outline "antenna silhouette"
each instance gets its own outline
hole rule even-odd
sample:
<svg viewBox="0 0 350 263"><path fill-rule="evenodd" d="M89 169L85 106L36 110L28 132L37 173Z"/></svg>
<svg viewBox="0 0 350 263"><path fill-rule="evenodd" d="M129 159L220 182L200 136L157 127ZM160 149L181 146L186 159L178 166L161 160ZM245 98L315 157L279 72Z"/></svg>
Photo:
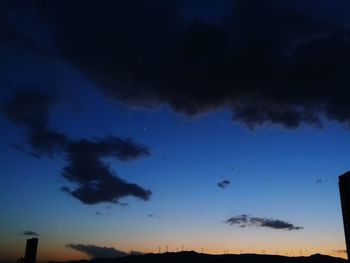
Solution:
<svg viewBox="0 0 350 263"><path fill-rule="evenodd" d="M184 245L182 243L182 247L181 245L182 248L182 251L184 251Z"/></svg>
<svg viewBox="0 0 350 263"><path fill-rule="evenodd" d="M166 246L166 252L168 252L168 246Z"/></svg>
<svg viewBox="0 0 350 263"><path fill-rule="evenodd" d="M161 247L159 245L158 250L159 255L161 252Z"/></svg>

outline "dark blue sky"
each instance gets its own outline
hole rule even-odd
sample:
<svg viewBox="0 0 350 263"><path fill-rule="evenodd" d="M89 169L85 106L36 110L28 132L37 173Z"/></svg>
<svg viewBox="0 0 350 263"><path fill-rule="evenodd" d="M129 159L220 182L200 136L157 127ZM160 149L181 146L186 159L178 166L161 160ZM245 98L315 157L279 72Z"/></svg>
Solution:
<svg viewBox="0 0 350 263"><path fill-rule="evenodd" d="M1 141L0 227L4 237L0 242L0 260L14 260L22 255L25 235L30 231L40 235L39 260L63 260L95 255L87 244L127 251L154 252L167 245L174 251L183 244L184 248L221 254L226 248L235 253L241 251L259 253L264 250L270 253L307 254L319 252L343 257L344 240L337 184L337 177L348 169L350 107L348 103L349 91L350 46L348 1L256 1L133 1L128 2L104 1L98 4L80 1L35 2L5 1L1 3L0 51Z"/></svg>

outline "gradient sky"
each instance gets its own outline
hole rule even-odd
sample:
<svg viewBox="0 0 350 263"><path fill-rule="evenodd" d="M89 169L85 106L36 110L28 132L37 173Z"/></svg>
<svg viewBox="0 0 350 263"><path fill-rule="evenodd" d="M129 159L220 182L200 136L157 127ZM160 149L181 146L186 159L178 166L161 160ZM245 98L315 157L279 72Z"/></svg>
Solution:
<svg viewBox="0 0 350 263"><path fill-rule="evenodd" d="M348 12L349 4L345 1L311 1L296 4L291 1L239 1L151 1L147 3L135 0L130 4L105 1L92 4L62 1L45 2L3 1L1 10L0 69L1 102L0 131L1 180L0 187L0 260L13 261L23 256L27 231L33 231L39 235L38 261L90 258L88 254L66 246L80 244L114 248L121 251L157 252L159 246L172 252L182 248L210 253L238 252L293 255L321 253L345 258L345 245L337 177L349 169L350 127L350 108L347 103L350 37ZM79 147L82 138L94 145L106 145L111 137L119 139L124 146L110 146L117 152L101 154L92 146L88 147L115 177L136 185L139 190L102 188L115 193L114 199L94 196L88 200L74 195L74 189L85 186L95 189L99 173L85 185L81 174L72 172L71 182L64 174L64 168L73 167L75 156L71 147ZM28 139L30 133L43 137L48 132L63 135L63 146L53 137L43 140L39 146ZM249 223L228 224L245 214L256 220ZM36 126L34 122L43 119L45 123ZM94 19L88 18L95 8ZM54 145L53 153L47 150ZM141 11L134 6L143 6Z"/></svg>

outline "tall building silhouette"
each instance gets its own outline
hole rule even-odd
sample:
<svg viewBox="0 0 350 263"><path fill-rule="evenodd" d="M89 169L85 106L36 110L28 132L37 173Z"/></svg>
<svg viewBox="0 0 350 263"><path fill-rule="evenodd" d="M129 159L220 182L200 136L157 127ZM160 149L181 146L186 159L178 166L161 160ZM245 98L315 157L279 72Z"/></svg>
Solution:
<svg viewBox="0 0 350 263"><path fill-rule="evenodd" d="M32 239L27 239L25 254L25 258L24 259L25 263L35 263L36 259L37 249L38 242L38 238L30 238Z"/></svg>
<svg viewBox="0 0 350 263"><path fill-rule="evenodd" d="M343 219L344 228L346 245L347 249L347 256L349 261L350 259L350 171L349 171L339 176L339 188L340 194L341 204Z"/></svg>

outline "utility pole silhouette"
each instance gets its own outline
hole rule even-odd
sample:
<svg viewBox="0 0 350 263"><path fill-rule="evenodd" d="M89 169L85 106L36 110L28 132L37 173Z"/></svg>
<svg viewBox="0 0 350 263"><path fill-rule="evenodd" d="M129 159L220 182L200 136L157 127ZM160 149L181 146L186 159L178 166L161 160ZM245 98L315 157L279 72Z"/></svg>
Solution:
<svg viewBox="0 0 350 263"><path fill-rule="evenodd" d="M158 247L158 252L160 255L161 251L161 247Z"/></svg>

